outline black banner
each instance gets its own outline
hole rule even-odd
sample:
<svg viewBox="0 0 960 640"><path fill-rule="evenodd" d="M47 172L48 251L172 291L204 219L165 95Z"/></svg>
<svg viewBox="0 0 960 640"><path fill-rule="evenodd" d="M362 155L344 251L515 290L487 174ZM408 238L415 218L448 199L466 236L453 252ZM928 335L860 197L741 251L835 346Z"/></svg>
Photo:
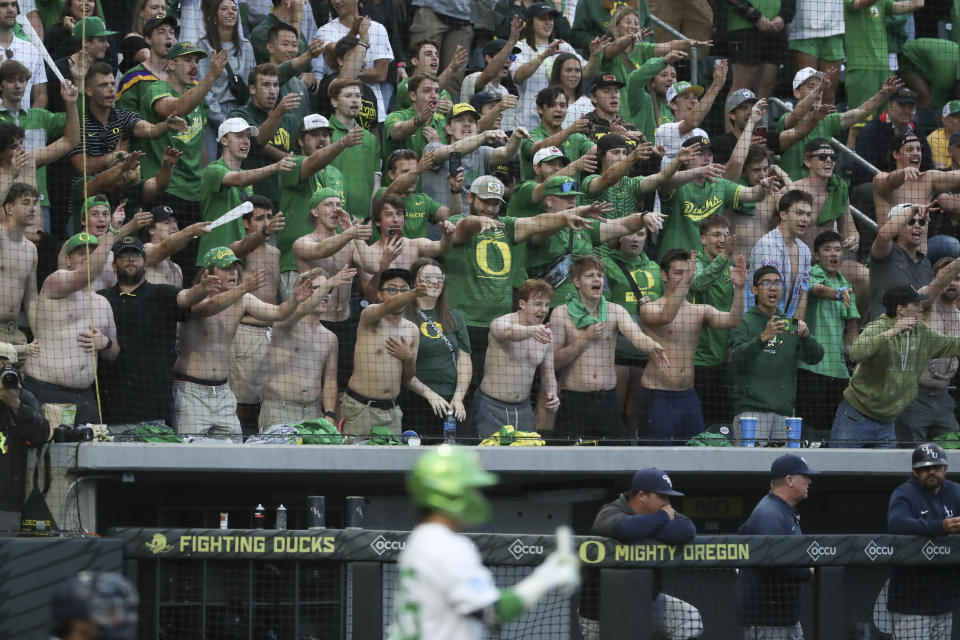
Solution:
<svg viewBox="0 0 960 640"><path fill-rule="evenodd" d="M890 535L868 536L825 535L821 536L699 536L690 544L676 546L652 541L626 545L607 538L580 536L574 540L582 563L601 567L687 567L691 568L765 566L940 565L960 564L960 537L929 538ZM303 531L115 528L107 535L123 539L125 557L147 559L280 559L395 562L405 543L408 532L330 529ZM486 565L538 565L555 547L553 535L466 534L477 544Z"/></svg>

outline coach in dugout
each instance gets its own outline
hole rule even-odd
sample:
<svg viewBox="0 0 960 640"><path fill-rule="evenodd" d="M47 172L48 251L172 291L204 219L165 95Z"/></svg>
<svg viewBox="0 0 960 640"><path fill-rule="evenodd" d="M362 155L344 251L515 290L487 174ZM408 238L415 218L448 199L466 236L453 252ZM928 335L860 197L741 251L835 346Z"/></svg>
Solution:
<svg viewBox="0 0 960 640"><path fill-rule="evenodd" d="M892 534L914 535L933 537L960 533L960 484L945 479L947 468L946 452L937 444L922 444L914 449L912 456L912 477L893 491L888 507L888 532ZM889 584L887 607L892 615L894 640L922 639L927 640L949 640L952 636L952 611L960 598L960 571L956 566L924 567L894 566Z"/></svg>

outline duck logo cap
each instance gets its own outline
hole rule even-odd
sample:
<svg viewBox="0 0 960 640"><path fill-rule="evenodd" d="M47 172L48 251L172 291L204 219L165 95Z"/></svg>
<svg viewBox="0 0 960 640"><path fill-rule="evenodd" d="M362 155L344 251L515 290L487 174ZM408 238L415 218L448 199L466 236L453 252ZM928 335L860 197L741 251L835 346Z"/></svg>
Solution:
<svg viewBox="0 0 960 640"><path fill-rule="evenodd" d="M496 199L504 202L505 188L502 182L493 176L485 175L477 177L470 186L470 192L482 199Z"/></svg>

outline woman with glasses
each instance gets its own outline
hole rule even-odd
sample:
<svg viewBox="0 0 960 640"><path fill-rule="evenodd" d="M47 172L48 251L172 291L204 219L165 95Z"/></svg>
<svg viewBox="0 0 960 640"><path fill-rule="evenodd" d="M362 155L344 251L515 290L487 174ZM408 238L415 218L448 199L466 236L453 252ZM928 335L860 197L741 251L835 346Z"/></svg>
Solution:
<svg viewBox="0 0 960 640"><path fill-rule="evenodd" d="M411 270L415 283L426 285L426 294L417 297L416 303L407 309L407 319L416 324L420 333L420 342L416 364L416 375L404 386L400 398L405 424L419 433L425 444L439 442L443 436L442 422L450 410L458 421L466 420L466 411L463 402L472 374L471 347L466 324L460 312L448 306L444 293L445 274L439 263L431 258L421 258L413 263Z"/></svg>

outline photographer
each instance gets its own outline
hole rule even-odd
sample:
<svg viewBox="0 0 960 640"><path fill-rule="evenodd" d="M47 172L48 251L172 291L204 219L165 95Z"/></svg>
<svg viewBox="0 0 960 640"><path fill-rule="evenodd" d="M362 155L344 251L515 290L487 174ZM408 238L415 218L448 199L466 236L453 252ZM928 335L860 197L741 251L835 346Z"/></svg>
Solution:
<svg viewBox="0 0 960 640"><path fill-rule="evenodd" d="M14 366L18 359L13 345L0 341L0 531L19 531L21 522L20 511L25 495L26 452L29 446L40 446L49 438L49 425L40 408L40 404L31 392L22 389L22 379Z"/></svg>

